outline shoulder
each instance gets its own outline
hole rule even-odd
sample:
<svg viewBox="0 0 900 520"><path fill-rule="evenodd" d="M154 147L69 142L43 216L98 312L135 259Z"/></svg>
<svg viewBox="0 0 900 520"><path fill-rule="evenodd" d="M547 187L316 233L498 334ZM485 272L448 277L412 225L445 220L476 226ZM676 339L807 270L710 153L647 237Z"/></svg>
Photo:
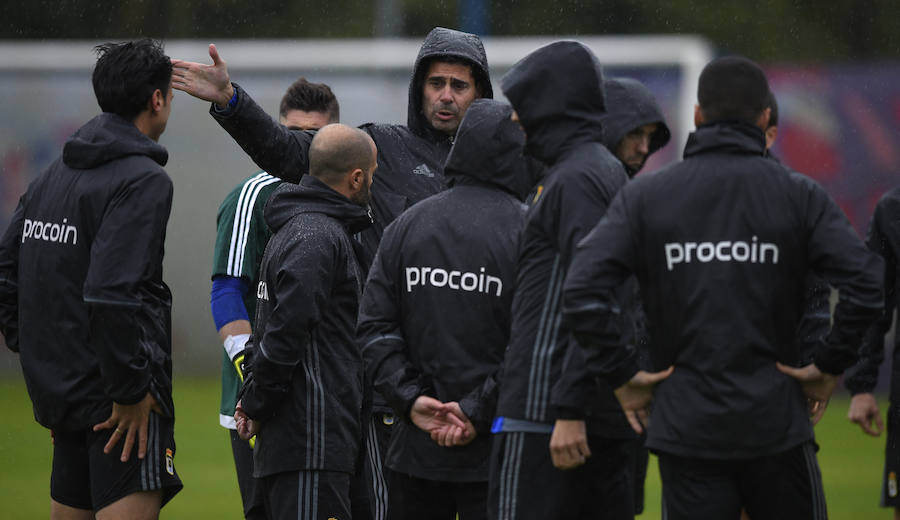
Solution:
<svg viewBox="0 0 900 520"><path fill-rule="evenodd" d="M415 136L405 125L380 123L366 123L358 127L371 136L377 145L379 140L392 139L402 140Z"/></svg>
<svg viewBox="0 0 900 520"><path fill-rule="evenodd" d="M259 172L242 180L227 194L219 208L219 214L230 210L234 211L238 206L255 205L265 201L268 197L282 181L282 180L265 172Z"/></svg>

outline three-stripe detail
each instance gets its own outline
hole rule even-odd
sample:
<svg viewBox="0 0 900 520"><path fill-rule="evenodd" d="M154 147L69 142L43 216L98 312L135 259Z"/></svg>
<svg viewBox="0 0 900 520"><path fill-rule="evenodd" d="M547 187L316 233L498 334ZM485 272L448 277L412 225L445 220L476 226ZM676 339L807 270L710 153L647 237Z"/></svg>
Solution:
<svg viewBox="0 0 900 520"><path fill-rule="evenodd" d="M388 499L387 488L383 472L382 458L376 432L377 426L377 418L379 414L373 414L371 419L368 423L366 438L366 451L372 477L374 503L373 520L387 520L387 515Z"/></svg>
<svg viewBox="0 0 900 520"><path fill-rule="evenodd" d="M521 432L504 433L503 460L501 468L499 489L498 520L514 520L517 516L517 493L519 485L519 479L525 434Z"/></svg>
<svg viewBox="0 0 900 520"><path fill-rule="evenodd" d="M550 397L551 381L552 355L555 348L562 315L561 310L561 297L566 270L560 264L560 255L556 254L533 348L526 400L525 419L537 421L546 421L547 408Z"/></svg>
<svg viewBox="0 0 900 520"><path fill-rule="evenodd" d="M240 192L235 211L233 222L226 273L229 276L238 277L242 276L242 270L251 222L253 215L253 210L260 192L264 187L280 181L281 180L264 172L262 172L245 181Z"/></svg>
<svg viewBox="0 0 900 520"><path fill-rule="evenodd" d="M161 456L159 424L160 419L158 415L154 413L150 413L148 419L148 441L146 454L140 465L141 489L147 491L161 489L162 485L160 473L161 463Z"/></svg>

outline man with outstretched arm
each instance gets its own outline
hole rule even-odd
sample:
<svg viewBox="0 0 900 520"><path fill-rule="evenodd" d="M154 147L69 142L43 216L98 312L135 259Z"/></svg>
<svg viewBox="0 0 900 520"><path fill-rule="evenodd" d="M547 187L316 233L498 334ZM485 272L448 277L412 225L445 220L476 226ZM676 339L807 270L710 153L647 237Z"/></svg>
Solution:
<svg viewBox="0 0 900 520"><path fill-rule="evenodd" d="M688 140L684 160L647 177L640 177L622 189L604 218L579 245L563 293L564 317L578 343L588 350L591 371L612 385L634 429L643 430L651 394L654 404L647 446L659 455L665 518L738 518L743 506L751 518L817 519L827 517L811 426L820 416L840 374L855 362L862 334L881 309L881 260L866 249L840 209L820 186L766 158L764 130L768 123L768 81L758 65L742 57L723 57L710 62L700 75L695 130ZM812 269L840 291L833 327L814 355L813 363L804 365L796 334L803 307L805 274ZM649 326L652 368L658 373L639 371L633 352L622 343L623 324L614 290L631 274L637 275Z"/></svg>
<svg viewBox="0 0 900 520"><path fill-rule="evenodd" d="M131 42L102 44L95 49L99 56L92 75L94 91L103 113L79 128L66 143L61 157L36 179L21 198L10 225L0 243L0 329L9 348L18 352L37 421L52 432L54 443L50 481L51 519L151 519L183 487L174 467L175 450L170 317L171 295L161 276L165 237L172 200L173 184L163 168L169 158L166 149L157 142L166 127L172 104L171 64L160 43L148 39Z"/></svg>
<svg viewBox="0 0 900 520"><path fill-rule="evenodd" d="M389 470L389 509L391 519L441 518L467 520L486 519L491 425L497 398L498 374L509 337L512 295L514 291L518 235L524 222L525 206L521 203L538 181L522 153L525 135L511 117L511 106L494 100L476 100L467 111L444 169L451 189L417 203L389 226L380 245L361 301L358 336L371 380L402 420L394 427L386 463ZM449 432L434 432L420 417L428 405L443 405L466 421L458 440Z"/></svg>
<svg viewBox="0 0 900 520"><path fill-rule="evenodd" d="M264 221L263 212L268 199L282 181L264 172L257 172L240 182L225 198L218 211L216 222L217 228L210 299L212 315L224 349L222 360L222 393L219 411L219 423L229 430L238 483L246 519L266 519L265 507L253 474L251 446L237 435L233 416L238 394L243 377L244 347L252 331L251 321L255 315L256 291L260 262L272 232ZM291 130L317 130L326 124L339 122L339 105L330 88L326 84L312 83L301 77L289 87L281 100L279 110L279 122Z"/></svg>

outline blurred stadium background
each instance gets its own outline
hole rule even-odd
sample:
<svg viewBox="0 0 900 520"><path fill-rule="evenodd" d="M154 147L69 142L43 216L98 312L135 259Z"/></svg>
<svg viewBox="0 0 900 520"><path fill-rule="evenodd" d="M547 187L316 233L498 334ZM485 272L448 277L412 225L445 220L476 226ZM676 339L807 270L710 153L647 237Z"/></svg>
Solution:
<svg viewBox="0 0 900 520"><path fill-rule="evenodd" d="M691 122L696 78L704 63L714 55L740 53L763 64L780 105L779 139L774 151L790 166L819 180L837 201L862 235L879 195L897 185L896 169L900 163L900 37L892 24L900 14L900 2L881 0L861 4L840 0L823 5L809 0L762 0L754 3L675 0L618 1L512 1L336 0L329 2L270 0L160 0L156 2L124 0L113 5L77 0L54 3L6 1L0 32L0 227L5 227L26 185L59 154L66 137L98 111L90 85L93 44L145 36L162 38L171 57L207 62L206 44L215 42L236 80L272 115L286 86L298 76L331 84L340 102L343 123L406 122L408 77L421 39L436 24L483 34L495 85L512 63L539 45L565 36L580 39L592 47L607 67L607 76L630 76L642 80L656 94L676 135L670 144L652 158L644 173L678 159ZM202 507L182 511L174 505L220 494L219 505L233 506L237 496L225 434L217 425L219 344L208 309L209 274L217 205L236 182L257 169L230 138L206 113L209 105L177 92L169 126L161 141L171 153L167 169L175 184L175 200L167 238L166 278L174 293L176 398L179 408L179 453L187 489L163 514L166 518L238 517L237 511L220 515ZM38 508L9 518L30 518L45 512L49 453L42 429L33 423L16 356L0 347L0 413L15 424L0 436L0 495L6 505L34 495ZM822 427L822 461L832 518L868 518L875 515L883 440L867 439L845 423L846 401L836 402ZM845 509L842 496L857 493L866 495ZM647 519L659 514L650 491ZM870 513L843 516L854 507Z"/></svg>

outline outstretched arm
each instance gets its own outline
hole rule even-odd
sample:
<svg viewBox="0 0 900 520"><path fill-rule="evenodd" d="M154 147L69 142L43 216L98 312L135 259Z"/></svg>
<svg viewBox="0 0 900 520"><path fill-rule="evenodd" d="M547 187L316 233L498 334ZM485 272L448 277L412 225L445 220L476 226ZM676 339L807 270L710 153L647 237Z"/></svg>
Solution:
<svg viewBox="0 0 900 520"><path fill-rule="evenodd" d="M260 168L272 175L290 182L298 182L301 176L309 171L308 151L314 132L290 130L273 119L238 85L231 83L225 62L219 55L215 45L211 44L209 50L213 63L209 65L181 60L173 60L173 87L196 97L213 103L210 112L214 118L232 137Z"/></svg>
<svg viewBox="0 0 900 520"><path fill-rule="evenodd" d="M227 106L234 94L234 89L231 83L227 68L226 62L220 57L214 44L209 44L209 54L214 62L210 65L176 59L172 60L173 69L172 74L172 87L187 93L196 98L211 102L223 107Z"/></svg>

